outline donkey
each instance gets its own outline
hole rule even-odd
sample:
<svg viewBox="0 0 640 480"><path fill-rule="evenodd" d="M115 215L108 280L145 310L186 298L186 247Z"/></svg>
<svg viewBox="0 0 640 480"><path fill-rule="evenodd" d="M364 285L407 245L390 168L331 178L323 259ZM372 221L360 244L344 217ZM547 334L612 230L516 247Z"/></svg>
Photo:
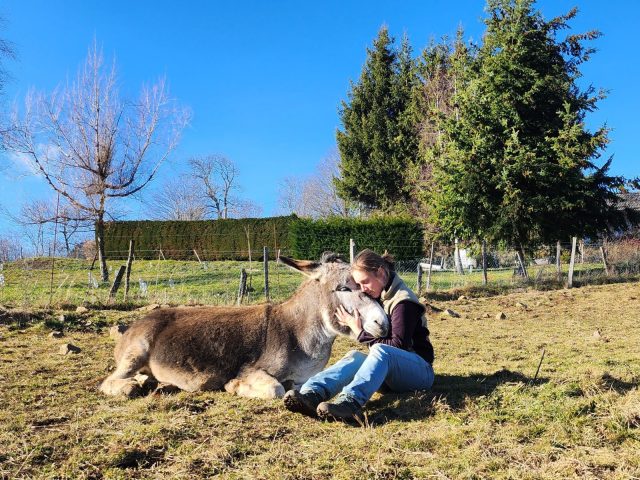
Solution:
<svg viewBox="0 0 640 480"><path fill-rule="evenodd" d="M308 276L292 297L282 303L232 307L199 307L158 309L137 321L124 333L115 348L116 370L101 383L100 390L107 395L138 396L142 391L134 377L138 372L152 375L157 381L170 384L187 391L222 390L249 398L281 398L287 390L298 387L327 364L334 341L338 335L354 335L349 328L339 324L334 313L340 304L351 312L357 309L361 315L364 330L378 337L386 336L389 326L388 318L379 303L362 292L351 276L350 265L334 254L325 253L319 262L280 257L280 261Z"/></svg>

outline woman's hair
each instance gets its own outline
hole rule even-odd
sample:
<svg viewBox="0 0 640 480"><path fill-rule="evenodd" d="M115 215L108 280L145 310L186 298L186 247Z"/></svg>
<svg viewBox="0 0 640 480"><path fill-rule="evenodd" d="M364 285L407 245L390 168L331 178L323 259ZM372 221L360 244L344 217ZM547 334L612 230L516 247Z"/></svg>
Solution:
<svg viewBox="0 0 640 480"><path fill-rule="evenodd" d="M364 249L355 256L352 269L370 272L377 272L380 267L382 267L388 278L395 269L395 261L392 255L385 251L382 256L369 249Z"/></svg>

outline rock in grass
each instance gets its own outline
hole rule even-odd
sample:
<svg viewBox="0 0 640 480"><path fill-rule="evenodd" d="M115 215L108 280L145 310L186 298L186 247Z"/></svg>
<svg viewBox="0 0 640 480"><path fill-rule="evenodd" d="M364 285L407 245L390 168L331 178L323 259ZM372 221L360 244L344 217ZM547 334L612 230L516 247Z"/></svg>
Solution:
<svg viewBox="0 0 640 480"><path fill-rule="evenodd" d="M81 350L80 348L70 343L67 343L60 346L59 352L61 355L76 354L80 352Z"/></svg>
<svg viewBox="0 0 640 480"><path fill-rule="evenodd" d="M517 302L516 305L518 307L522 309L525 309L525 311L528 307L525 303L521 302Z"/></svg>
<svg viewBox="0 0 640 480"><path fill-rule="evenodd" d="M499 312L496 316L495 318L498 320L503 320L507 318L506 314L503 312Z"/></svg>
<svg viewBox="0 0 640 480"><path fill-rule="evenodd" d="M485 313L484 316L484 318L491 318L491 315L489 313Z"/></svg>
<svg viewBox="0 0 640 480"><path fill-rule="evenodd" d="M109 330L109 336L112 338L117 339L121 337L124 333L126 331L127 327L121 324L119 324L112 326Z"/></svg>
<svg viewBox="0 0 640 480"><path fill-rule="evenodd" d="M64 323L65 323L66 319L64 314L60 314L58 318L59 322Z"/></svg>
<svg viewBox="0 0 640 480"><path fill-rule="evenodd" d="M49 335L49 337L54 338L62 338L64 335L64 333L60 331L52 331Z"/></svg>
<svg viewBox="0 0 640 480"><path fill-rule="evenodd" d="M87 308L83 306L78 306L76 309L76 313L87 313L89 311L88 308Z"/></svg>
<svg viewBox="0 0 640 480"><path fill-rule="evenodd" d="M458 301L463 301L468 299L468 297L464 295L460 295L462 296L459 296Z"/></svg>
<svg viewBox="0 0 640 480"><path fill-rule="evenodd" d="M444 313L454 318L460 318L460 314L451 309L446 309L445 308Z"/></svg>
<svg viewBox="0 0 640 480"><path fill-rule="evenodd" d="M605 343L609 342L609 339L605 336L602 335L600 329L598 328L594 331L593 336L596 340L599 340L605 342Z"/></svg>

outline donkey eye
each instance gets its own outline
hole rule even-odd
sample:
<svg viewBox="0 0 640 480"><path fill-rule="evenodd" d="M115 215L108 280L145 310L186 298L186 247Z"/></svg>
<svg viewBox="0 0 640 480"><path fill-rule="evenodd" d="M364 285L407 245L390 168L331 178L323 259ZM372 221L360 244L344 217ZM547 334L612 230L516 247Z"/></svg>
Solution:
<svg viewBox="0 0 640 480"><path fill-rule="evenodd" d="M352 291L350 288L344 285L340 285L336 287L336 291L343 292Z"/></svg>

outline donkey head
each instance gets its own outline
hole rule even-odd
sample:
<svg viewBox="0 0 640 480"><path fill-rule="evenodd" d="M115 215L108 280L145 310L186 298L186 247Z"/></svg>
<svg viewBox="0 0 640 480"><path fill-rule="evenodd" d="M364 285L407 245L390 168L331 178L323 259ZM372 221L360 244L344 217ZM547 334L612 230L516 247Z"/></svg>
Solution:
<svg viewBox="0 0 640 480"><path fill-rule="evenodd" d="M319 262L303 260L296 260L281 256L279 260L286 265L305 274L308 278L300 288L304 301L312 303L312 307L317 309L321 314L327 328L338 334L347 335L351 333L349 328L339 324L335 312L339 305L343 305L348 312L353 313L356 309L360 313L363 329L375 337L383 337L387 335L389 328L389 321L381 305L375 300L365 294L351 276L350 265L337 254L325 252Z"/></svg>

